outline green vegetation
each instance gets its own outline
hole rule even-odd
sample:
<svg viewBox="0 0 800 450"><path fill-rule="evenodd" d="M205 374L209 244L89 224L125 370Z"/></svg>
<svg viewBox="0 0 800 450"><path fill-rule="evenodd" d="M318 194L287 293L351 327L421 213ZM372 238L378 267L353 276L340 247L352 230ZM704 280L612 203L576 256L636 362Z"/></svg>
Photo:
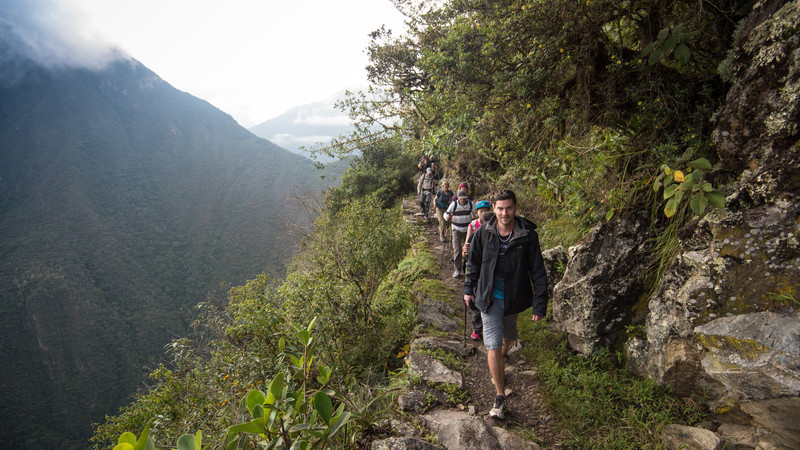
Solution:
<svg viewBox="0 0 800 450"><path fill-rule="evenodd" d="M434 5L408 0L396 0L396 4L408 15L408 32L397 38L384 28L373 33L368 74L374 86L369 94L353 95L341 104L361 125L360 132L326 150L333 154L347 154L370 140L401 137L408 152L437 156L449 176L470 180L479 195L501 187L513 187L522 201L523 213L542 224L542 238L546 245L575 243L596 220L609 219L629 208L651 208L656 234L670 221L683 225L689 215L703 213L709 205L721 206L725 174L713 165L716 153L710 144L711 114L724 102L724 86L716 70L730 45L736 22L749 12L747 1L721 1L706 9L685 1L623 2L610 1L452 0ZM655 194L675 170L689 177L660 197Z"/></svg>
<svg viewBox="0 0 800 450"><path fill-rule="evenodd" d="M524 357L538 369L537 378L544 383L543 396L548 407L552 408L568 448L659 448L661 427L671 423L684 423L695 424L707 418L709 413L698 400L676 398L665 388L648 379L640 379L619 368L619 361L611 353L599 353L587 358L574 354L569 348L564 334L549 330L547 322L533 322L520 320L520 335L525 344L522 350Z"/></svg>
<svg viewBox="0 0 800 450"><path fill-rule="evenodd" d="M206 441L216 449L237 439L236 433L268 435L283 442L294 441L305 423L310 434L323 433L335 442L347 442L362 433L368 433L383 408L380 393L366 388L369 397L362 396L366 384L384 379L387 370L395 370L401 362L395 355L410 340L416 311L412 285L430 272L419 268L430 264L415 262L421 253L411 250L412 228L402 220L398 208L384 209L374 194L365 198L348 200L337 213L326 209L314 222L314 232L306 239L299 253L293 258L285 280L278 282L263 274L244 285L229 289L227 306L214 300L200 304L195 338L176 339L167 348L171 358L170 367L162 366L151 373L152 387L138 394L135 402L97 428L94 440L98 449L124 432L141 429L152 419L151 434L157 442L171 441L186 430L202 430ZM328 400L335 409L337 413L327 416ZM312 326L297 329L295 324L312 322ZM263 400L256 409L257 397L260 390ZM333 438L345 424L340 438ZM302 434L308 443L312 437Z"/></svg>

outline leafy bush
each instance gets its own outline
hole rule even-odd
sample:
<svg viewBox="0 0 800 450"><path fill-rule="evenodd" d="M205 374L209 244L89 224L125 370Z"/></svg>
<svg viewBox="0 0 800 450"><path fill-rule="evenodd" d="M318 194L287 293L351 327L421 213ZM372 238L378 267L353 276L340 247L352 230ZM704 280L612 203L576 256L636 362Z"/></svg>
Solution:
<svg viewBox="0 0 800 450"><path fill-rule="evenodd" d="M326 211L315 222L315 231L292 261L287 279L280 291L286 300L284 310L293 321L300 322L316 316L320 317L319 332L324 337L319 352L336 367L352 367L356 371L368 371L391 355L384 349L394 346L398 337L387 333L387 327L394 329L393 321L398 311L407 311L409 299L404 295L378 295L383 280L404 257L413 237L411 226L403 221L398 210L384 210L376 194L364 198L350 201L338 212Z"/></svg>

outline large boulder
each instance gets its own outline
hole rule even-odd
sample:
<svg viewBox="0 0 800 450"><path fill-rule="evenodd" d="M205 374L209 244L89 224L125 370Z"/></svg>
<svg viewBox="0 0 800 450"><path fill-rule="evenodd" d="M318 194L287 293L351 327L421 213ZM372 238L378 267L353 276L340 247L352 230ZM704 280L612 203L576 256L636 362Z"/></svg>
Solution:
<svg viewBox="0 0 800 450"><path fill-rule="evenodd" d="M553 316L556 326L567 333L570 346L581 353L590 354L599 346L608 346L615 342L617 333L635 317L635 307L644 291L643 275L648 266L649 242L648 238L649 218L642 214L635 214L609 222L599 222L583 240L569 249L567 268L562 278L554 288L553 297Z"/></svg>

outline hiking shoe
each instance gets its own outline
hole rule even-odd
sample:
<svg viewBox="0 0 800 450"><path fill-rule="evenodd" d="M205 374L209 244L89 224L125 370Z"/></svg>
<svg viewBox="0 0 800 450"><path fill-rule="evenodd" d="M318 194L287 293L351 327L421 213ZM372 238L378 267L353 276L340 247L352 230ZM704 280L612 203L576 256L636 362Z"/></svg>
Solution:
<svg viewBox="0 0 800 450"><path fill-rule="evenodd" d="M510 355L515 353L522 349L522 345L520 341L518 339L512 346L509 350L508 353Z"/></svg>
<svg viewBox="0 0 800 450"><path fill-rule="evenodd" d="M473 330L470 337L471 337L472 340L477 341L481 338L481 334L474 330Z"/></svg>
<svg viewBox="0 0 800 450"><path fill-rule="evenodd" d="M461 274L459 270L456 270L453 274L453 278L458 278Z"/></svg>
<svg viewBox="0 0 800 450"><path fill-rule="evenodd" d="M489 413L490 417L498 419L504 419L507 411L506 401L506 397L501 395L497 395L493 406Z"/></svg>

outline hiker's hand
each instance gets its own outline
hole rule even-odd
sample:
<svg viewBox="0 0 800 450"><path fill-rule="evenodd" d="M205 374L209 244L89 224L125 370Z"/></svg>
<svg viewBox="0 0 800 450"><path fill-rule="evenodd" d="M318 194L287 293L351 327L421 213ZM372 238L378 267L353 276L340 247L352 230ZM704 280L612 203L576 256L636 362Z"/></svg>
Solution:
<svg viewBox="0 0 800 450"><path fill-rule="evenodd" d="M472 302L474 302L474 295L469 295L465 294L464 297L464 301L467 307L469 307Z"/></svg>
<svg viewBox="0 0 800 450"><path fill-rule="evenodd" d="M538 315L533 315L532 317L532 321L535 321L533 322L543 319L543 317Z"/></svg>

